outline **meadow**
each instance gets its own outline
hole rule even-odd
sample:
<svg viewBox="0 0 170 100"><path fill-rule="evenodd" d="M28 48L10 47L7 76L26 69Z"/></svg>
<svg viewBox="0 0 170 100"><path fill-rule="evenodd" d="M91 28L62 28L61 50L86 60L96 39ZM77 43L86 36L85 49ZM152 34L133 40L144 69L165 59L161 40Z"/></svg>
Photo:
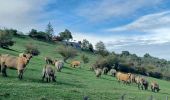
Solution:
<svg viewBox="0 0 170 100"><path fill-rule="evenodd" d="M19 38L15 37L16 44L10 48L13 50L8 50L0 48L0 54L5 54L5 53L17 56L19 53L23 52L25 48L24 49L25 44L30 42L38 46L38 48L40 51L40 55L33 57L28 65L26 70L24 74L23 80L19 80L17 77L17 71L15 70L7 69L8 78L0 76L0 100L83 100L83 97L87 97L91 100L120 100L121 96L125 94L125 100L148 100L152 94L154 100L165 100L168 95L170 100L170 81L161 80L149 77L147 78L150 82L156 80L160 85L161 89L159 93L155 93L151 92L150 87L148 91L139 90L135 84L126 85L118 82L115 78L108 75L102 75L101 78L96 78L94 72L90 71L90 67L94 62L97 56L91 53L87 52L79 51L79 55L72 59L68 60L68 62L75 60L80 60L80 55L85 54L89 57L90 61L88 64L82 64L80 68L71 68L69 63L65 63L64 67L62 71L56 73L56 78L57 82L47 83L41 81L42 73L42 69L45 65L44 57L47 56L58 59L62 59L62 57L56 52L57 48L62 45L59 43L56 44L52 43L48 43L40 41L34 40L28 37L23 38Z"/></svg>

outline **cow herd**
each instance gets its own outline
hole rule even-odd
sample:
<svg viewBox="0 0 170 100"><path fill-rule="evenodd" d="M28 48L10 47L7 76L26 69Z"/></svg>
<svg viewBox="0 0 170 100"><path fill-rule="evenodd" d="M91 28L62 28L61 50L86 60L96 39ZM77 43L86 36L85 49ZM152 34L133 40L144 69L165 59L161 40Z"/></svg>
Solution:
<svg viewBox="0 0 170 100"><path fill-rule="evenodd" d="M118 82L123 82L125 84L133 84L133 83L137 85L138 89L147 90L148 90L149 84L148 80L143 76L135 75L137 74L127 73L119 72L114 69L111 69L109 73L110 73L110 75L117 78ZM159 84L155 81L154 81L150 83L150 87L152 92L158 92L160 91ZM96 72L96 77L100 77L103 73L104 75L106 71L106 68L100 69L102 68L94 68L95 74Z"/></svg>
<svg viewBox="0 0 170 100"><path fill-rule="evenodd" d="M23 74L25 70L27 65L31 59L33 55L29 54L22 53L18 55L18 57L7 54L1 54L0 57L0 71L2 74L2 76L7 77L6 69L9 68L16 69L18 73L18 78L21 79L23 78ZM130 73L117 72L115 69L111 69L110 71L110 75L117 78L118 82L122 82L125 84L129 84L133 83L137 84L138 88L144 90L148 90L149 84L145 77L137 75ZM45 61L46 63L42 70L42 80L43 82L45 78L47 83L48 82L52 81L54 82L56 81L55 70L59 72L61 71L64 65L64 61L62 60L54 60L48 57L45 57ZM96 77L100 77L102 74L106 74L107 73L107 69L106 68L104 69L98 68L94 68L94 72L96 73ZM159 92L160 89L158 83L154 81L150 83L151 90L154 92ZM79 67L80 67L80 61L72 61L70 64L70 66L74 68Z"/></svg>

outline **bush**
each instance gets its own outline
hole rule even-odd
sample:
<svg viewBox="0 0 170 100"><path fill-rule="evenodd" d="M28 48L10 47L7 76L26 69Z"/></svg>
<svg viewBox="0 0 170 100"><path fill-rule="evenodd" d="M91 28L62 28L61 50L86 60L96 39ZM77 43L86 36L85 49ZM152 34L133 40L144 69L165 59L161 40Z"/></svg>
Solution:
<svg viewBox="0 0 170 100"><path fill-rule="evenodd" d="M81 57L82 60L84 64L89 62L89 59L84 53Z"/></svg>
<svg viewBox="0 0 170 100"><path fill-rule="evenodd" d="M58 48L57 51L63 58L64 62L66 62L69 58L73 58L73 57L77 56L77 52L74 48L70 47L62 46Z"/></svg>
<svg viewBox="0 0 170 100"><path fill-rule="evenodd" d="M14 45L14 41L12 41L12 37L13 35L7 30L0 30L0 46L3 48L9 48L9 46L13 46Z"/></svg>
<svg viewBox="0 0 170 100"><path fill-rule="evenodd" d="M37 30L33 29L29 32L29 36L33 38L35 38L41 40L47 41L51 40L49 34L46 33L41 31L38 32Z"/></svg>
<svg viewBox="0 0 170 100"><path fill-rule="evenodd" d="M25 53L29 53L35 56L39 55L40 53L40 52L37 47L38 46L36 46L31 43L30 43L26 45L25 44L26 51L25 49Z"/></svg>

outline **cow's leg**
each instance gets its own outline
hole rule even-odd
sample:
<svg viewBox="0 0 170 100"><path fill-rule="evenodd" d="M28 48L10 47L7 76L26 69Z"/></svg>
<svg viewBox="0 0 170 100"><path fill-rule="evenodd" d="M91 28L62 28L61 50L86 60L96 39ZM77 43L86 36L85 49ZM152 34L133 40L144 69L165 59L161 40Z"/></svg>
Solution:
<svg viewBox="0 0 170 100"><path fill-rule="evenodd" d="M45 72L44 74L43 72L42 81L44 81L45 76Z"/></svg>
<svg viewBox="0 0 170 100"><path fill-rule="evenodd" d="M52 81L55 82L56 82L55 77L55 75L52 75Z"/></svg>
<svg viewBox="0 0 170 100"><path fill-rule="evenodd" d="M7 77L6 68L7 67L3 64L1 64L2 70L2 76Z"/></svg>

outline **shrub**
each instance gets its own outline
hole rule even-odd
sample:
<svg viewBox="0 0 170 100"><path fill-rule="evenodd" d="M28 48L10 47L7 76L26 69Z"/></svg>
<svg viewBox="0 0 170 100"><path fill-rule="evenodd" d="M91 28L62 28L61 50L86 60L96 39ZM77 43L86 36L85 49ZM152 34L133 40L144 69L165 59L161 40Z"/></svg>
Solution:
<svg viewBox="0 0 170 100"><path fill-rule="evenodd" d="M39 55L40 53L40 52L37 47L38 46L36 46L31 43L29 43L25 45L25 50L26 48L25 53L29 53L35 56Z"/></svg>
<svg viewBox="0 0 170 100"><path fill-rule="evenodd" d="M81 57L82 60L84 64L89 62L89 59L84 53Z"/></svg>
<svg viewBox="0 0 170 100"><path fill-rule="evenodd" d="M13 46L14 44L14 40L13 42L12 37L13 35L7 30L0 30L0 46L3 48L9 48L9 46Z"/></svg>
<svg viewBox="0 0 170 100"><path fill-rule="evenodd" d="M57 51L63 58L64 62L66 62L69 58L73 58L73 57L77 56L77 52L74 48L70 47L66 46L68 47L64 46L62 46L58 48Z"/></svg>

